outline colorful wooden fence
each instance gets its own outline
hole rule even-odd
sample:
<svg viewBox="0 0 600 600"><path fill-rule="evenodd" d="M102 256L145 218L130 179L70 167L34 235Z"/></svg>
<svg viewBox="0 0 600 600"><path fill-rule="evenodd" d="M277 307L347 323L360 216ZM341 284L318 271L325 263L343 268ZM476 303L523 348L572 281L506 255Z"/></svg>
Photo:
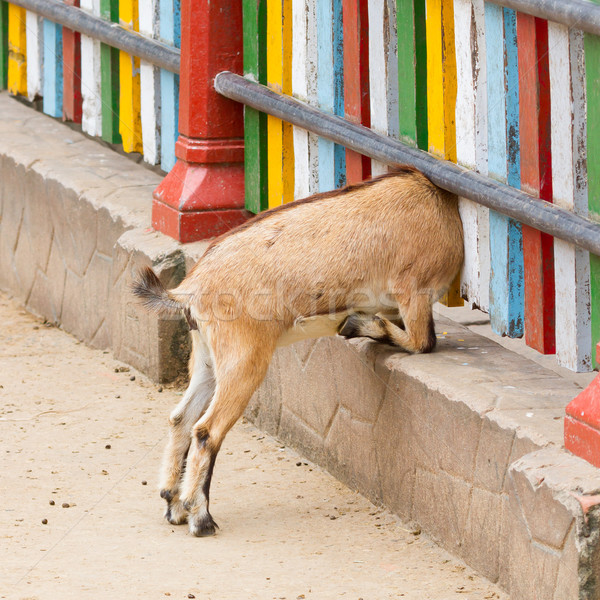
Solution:
<svg viewBox="0 0 600 600"><path fill-rule="evenodd" d="M138 152L152 165L160 164L164 171L169 171L175 163L175 142L178 135L178 76L100 42L36 15L32 12L0 0L0 88L7 88L12 94L25 97L32 101L40 98L43 112L54 117L81 124L83 132L122 146L125 152ZM180 31L179 0L65 0L66 4L78 6L83 10L171 46L179 47Z"/></svg>
<svg viewBox="0 0 600 600"><path fill-rule="evenodd" d="M316 107L391 136L585 216L600 213L600 121L600 40L594 36L537 18L482 0L244 0L244 74L280 92L292 95ZM494 211L461 198L460 209L464 225L466 256L461 276L446 300L452 306L464 301L489 313L494 331L501 336L524 337L528 345L546 354L556 353L559 364L579 372L592 369L592 346L600 340L600 258L532 229ZM386 171L386 166L337 147L330 142L247 108L246 113L246 207L253 212Z"/></svg>

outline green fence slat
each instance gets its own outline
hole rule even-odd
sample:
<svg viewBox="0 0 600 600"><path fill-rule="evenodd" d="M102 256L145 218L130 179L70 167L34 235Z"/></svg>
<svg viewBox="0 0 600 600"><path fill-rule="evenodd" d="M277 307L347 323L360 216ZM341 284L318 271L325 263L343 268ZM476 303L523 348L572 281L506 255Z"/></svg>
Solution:
<svg viewBox="0 0 600 600"><path fill-rule="evenodd" d="M587 88L587 154L589 209L591 216L600 217L600 37L589 34L585 34L585 53ZM595 346L600 340L600 257L590 254L590 283L591 303L592 355L595 361ZM600 4L600 0L594 0L596 4ZM595 362L595 367L599 365Z"/></svg>
<svg viewBox="0 0 600 600"><path fill-rule="evenodd" d="M8 62L8 3L2 0L0 0L0 89L7 89Z"/></svg>
<svg viewBox="0 0 600 600"><path fill-rule="evenodd" d="M102 139L110 143L121 144L121 137L119 130L119 50L102 43L101 48L101 89L102 111ZM118 0L100 0L100 10L101 16L114 22L118 22Z"/></svg>
<svg viewBox="0 0 600 600"><path fill-rule="evenodd" d="M397 0L398 63L399 87L399 129L400 137L404 142L413 144L423 149L427 149L428 140L427 133L427 77L426 66L427 62L425 28L425 0Z"/></svg>
<svg viewBox="0 0 600 600"><path fill-rule="evenodd" d="M252 212L257 213L268 208L267 167L267 115L249 107L245 107L244 117L245 129L245 201L246 209ZM244 75L250 75L260 83L266 83L266 0L243 0L243 37Z"/></svg>

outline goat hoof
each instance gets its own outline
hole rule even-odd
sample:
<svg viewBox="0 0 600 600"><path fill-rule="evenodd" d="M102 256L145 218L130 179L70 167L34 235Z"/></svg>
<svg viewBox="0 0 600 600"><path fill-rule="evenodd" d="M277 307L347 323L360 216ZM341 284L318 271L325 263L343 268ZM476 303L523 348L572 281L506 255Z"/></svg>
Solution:
<svg viewBox="0 0 600 600"><path fill-rule="evenodd" d="M338 334L344 337L348 338L361 337L360 328L362 321L361 317L356 314L351 314L343 321L338 330Z"/></svg>
<svg viewBox="0 0 600 600"><path fill-rule="evenodd" d="M172 501L176 494L173 492L167 489L162 489L160 492L160 497L167 501L168 503L172 502Z"/></svg>
<svg viewBox="0 0 600 600"><path fill-rule="evenodd" d="M170 524L175 525L180 525L186 523L188 518L188 514L183 505L178 499L177 501L169 503L165 512L165 518Z"/></svg>
<svg viewBox="0 0 600 600"><path fill-rule="evenodd" d="M207 537L215 534L218 527L209 512L203 512L189 517L189 529L191 534L197 537Z"/></svg>

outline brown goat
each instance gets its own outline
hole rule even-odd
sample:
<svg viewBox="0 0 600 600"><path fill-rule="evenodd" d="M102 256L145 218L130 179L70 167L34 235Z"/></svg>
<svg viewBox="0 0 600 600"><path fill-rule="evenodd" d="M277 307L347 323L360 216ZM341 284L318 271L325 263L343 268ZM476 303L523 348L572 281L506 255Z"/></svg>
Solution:
<svg viewBox="0 0 600 600"><path fill-rule="evenodd" d="M399 347L412 353L433 351L436 341L431 306L444 293L460 268L463 258L463 237L456 196L437 188L417 170L403 167L390 174L351 187L307 198L262 213L243 225L216 239L181 284L167 292L151 269L144 270L133 290L148 309L161 313L183 311L190 325L193 347L190 363L190 384L183 398L170 415L170 434L163 465L161 495L167 502L166 519L173 524L188 522L191 533L197 536L213 534L216 526L209 512L209 490L215 459L226 434L242 414L265 375L276 347L302 339L339 333L348 338L362 336ZM399 325L380 315L393 315Z"/></svg>

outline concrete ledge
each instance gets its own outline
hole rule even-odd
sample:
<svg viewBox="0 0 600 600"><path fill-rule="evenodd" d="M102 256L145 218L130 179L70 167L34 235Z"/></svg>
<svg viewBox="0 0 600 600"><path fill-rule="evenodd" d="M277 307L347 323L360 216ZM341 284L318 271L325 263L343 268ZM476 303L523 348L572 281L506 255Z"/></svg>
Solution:
<svg viewBox="0 0 600 600"><path fill-rule="evenodd" d="M248 407L247 414L258 426L298 449L353 488L404 517L416 521L450 551L508 590L514 600L600 600L600 470L562 450L563 409L582 386L444 317L437 318L438 350L429 356L410 356L365 340L324 339L300 343L277 352L266 379ZM128 289L132 275L140 266L150 263L167 286L176 285L204 251L205 243L183 246L149 229L151 192L159 180L158 176L0 93L0 287L20 299L25 306L95 346L113 349L116 357L125 360L157 380L171 380L185 369L188 345L184 320L160 320L143 312L133 301Z"/></svg>
<svg viewBox="0 0 600 600"><path fill-rule="evenodd" d="M278 352L265 383L248 408L248 415L260 427L297 448L376 503L382 503L407 520L415 520L444 546L491 580L499 583L518 600L567 600L600 598L600 571L597 523L600 483L600 470L562 450L562 420L565 404L579 391L577 385L444 318L437 318L439 349L432 355L410 356L364 340L349 343L338 338L304 342ZM593 505L585 520L577 495L590 499Z"/></svg>

